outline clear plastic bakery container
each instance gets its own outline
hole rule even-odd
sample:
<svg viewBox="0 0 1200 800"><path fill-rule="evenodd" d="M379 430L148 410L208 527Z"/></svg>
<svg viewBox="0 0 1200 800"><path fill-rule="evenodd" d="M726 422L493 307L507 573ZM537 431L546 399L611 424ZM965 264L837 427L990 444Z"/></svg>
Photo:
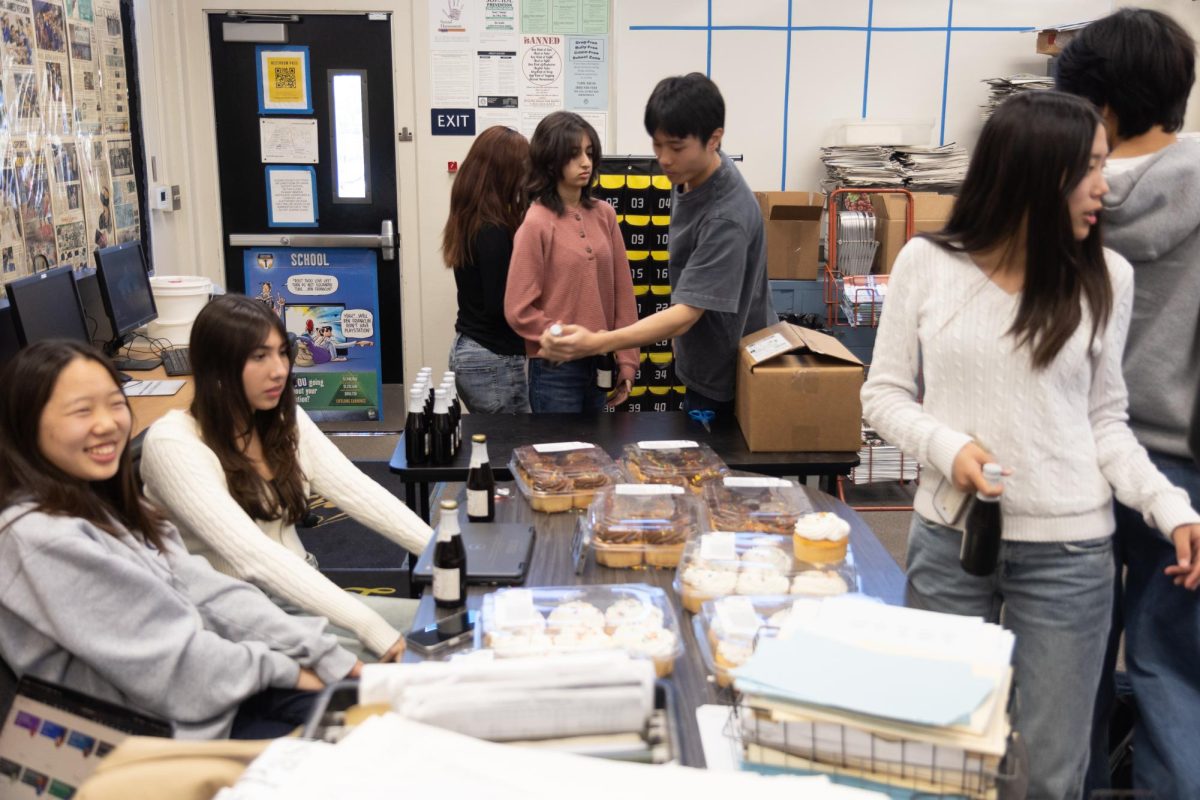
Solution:
<svg viewBox="0 0 1200 800"><path fill-rule="evenodd" d="M662 589L643 584L619 584L563 587L512 588L498 590L485 596L482 603L481 646L492 650L496 657L514 657L615 648L623 648L632 655L653 659L659 678L671 674L675 659L685 652L678 623L670 600Z"/></svg>
<svg viewBox="0 0 1200 800"><path fill-rule="evenodd" d="M706 601L693 619L694 631L702 662L720 687L729 687L733 681L731 670L744 664L754 652L761 640L778 636L797 599L803 599L792 595L735 596Z"/></svg>
<svg viewBox="0 0 1200 800"><path fill-rule="evenodd" d="M597 563L603 566L618 568L660 567L676 568L689 539L709 529L706 509L698 499L681 487L672 485L616 484L599 490L583 521L583 544L594 551Z"/></svg>
<svg viewBox="0 0 1200 800"><path fill-rule="evenodd" d="M722 531L750 532L791 535L798 518L813 511L812 504L804 490L790 480L772 477L727 475L718 481L710 481L704 486L703 497L708 508L713 528Z"/></svg>
<svg viewBox="0 0 1200 800"><path fill-rule="evenodd" d="M724 477L730 470L709 446L689 440L663 440L659 441L642 441L624 446L623 466L635 482L650 484L667 484L683 486L699 496L707 483Z"/></svg>
<svg viewBox="0 0 1200 800"><path fill-rule="evenodd" d="M598 488L619 482L624 478L621 469L606 452L593 444L582 442L557 442L526 445L514 449L509 466L518 487L535 511L553 513L588 508Z"/></svg>
<svg viewBox="0 0 1200 800"><path fill-rule="evenodd" d="M684 608L697 614L705 601L727 596L792 595L814 597L839 595L857 590L857 577L851 561L847 560L835 566L816 566L799 561L793 556L791 539L770 534L717 531L700 535L688 542L679 564L674 584Z"/></svg>

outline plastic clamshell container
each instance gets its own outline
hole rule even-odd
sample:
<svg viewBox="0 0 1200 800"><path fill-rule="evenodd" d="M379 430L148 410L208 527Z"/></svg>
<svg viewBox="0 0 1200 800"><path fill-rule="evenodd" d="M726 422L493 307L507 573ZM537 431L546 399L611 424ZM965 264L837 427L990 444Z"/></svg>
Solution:
<svg viewBox="0 0 1200 800"><path fill-rule="evenodd" d="M583 544L592 548L599 565L616 568L639 568L643 566L673 568L678 565L688 539L708 530L707 511L699 499L681 487L672 485L616 484L598 492L583 521Z"/></svg>
<svg viewBox="0 0 1200 800"><path fill-rule="evenodd" d="M595 445L584 442L557 442L521 446L514 449L510 463L510 469L520 490L535 511L554 513L588 508L598 488L620 482L623 477L622 471L607 453Z"/></svg>
<svg viewBox="0 0 1200 800"><path fill-rule="evenodd" d="M623 462L626 470L636 482L651 484L671 484L687 488L697 495L702 492L706 483L719 479L729 472L728 468L709 446L689 440L662 440L658 441L643 441L625 445Z"/></svg>
<svg viewBox="0 0 1200 800"><path fill-rule="evenodd" d="M802 515L813 511L812 504L803 489L792 482L781 478L739 476L727 475L722 480L709 482L704 486L703 497L708 508L713 528L723 531L750 532L791 535L796 522Z"/></svg>
<svg viewBox="0 0 1200 800"><path fill-rule="evenodd" d="M798 598L792 595L766 595L762 596L733 596L704 602L693 621L698 648L704 664L719 686L729 687L734 679L729 671L745 663L753 653L761 640L778 636L786 618Z"/></svg>
<svg viewBox="0 0 1200 800"><path fill-rule="evenodd" d="M481 644L499 657L542 656L558 652L563 653L622 647L632 655L653 659L659 678L671 674L675 659L685 652L677 619L670 600L662 589L643 584L619 584L564 587L514 588L502 589L485 596L482 603Z"/></svg>
<svg viewBox="0 0 1200 800"><path fill-rule="evenodd" d="M684 608L697 614L705 601L727 596L789 595L815 597L831 596L856 591L857 577L851 561L847 560L835 566L815 566L795 559L789 539L770 534L719 532L700 534L688 543L679 564L674 585Z"/></svg>

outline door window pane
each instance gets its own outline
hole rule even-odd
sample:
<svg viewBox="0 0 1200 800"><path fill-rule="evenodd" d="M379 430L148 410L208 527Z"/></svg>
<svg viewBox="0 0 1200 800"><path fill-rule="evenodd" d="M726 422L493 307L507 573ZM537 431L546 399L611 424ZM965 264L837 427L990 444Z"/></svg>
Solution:
<svg viewBox="0 0 1200 800"><path fill-rule="evenodd" d="M368 150L366 140L367 120L366 75L362 70L330 70L329 75L333 139L335 191L334 202L370 202Z"/></svg>

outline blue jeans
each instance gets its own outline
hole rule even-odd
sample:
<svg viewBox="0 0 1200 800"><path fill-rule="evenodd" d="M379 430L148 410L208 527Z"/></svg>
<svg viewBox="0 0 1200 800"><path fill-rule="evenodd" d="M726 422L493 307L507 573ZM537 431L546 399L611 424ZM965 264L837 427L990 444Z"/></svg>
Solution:
<svg viewBox="0 0 1200 800"><path fill-rule="evenodd" d="M961 533L914 515L908 543L907 604L939 612L982 617L991 622L1001 622L1015 634L1014 664L1018 703L1014 723L1028 747L1030 780L1028 797L1032 800L1078 800L1082 797L1095 693L1099 680L1111 615L1113 569L1112 540L1109 536L1067 543L1002 542L998 568L993 576L977 577L964 572L959 562Z"/></svg>
<svg viewBox="0 0 1200 800"><path fill-rule="evenodd" d="M461 401L468 411L484 413L528 413L530 408L525 373L525 356L497 355L467 336L456 333L449 357L449 366L455 373L455 383Z"/></svg>
<svg viewBox="0 0 1200 800"><path fill-rule="evenodd" d="M607 398L605 392L597 387L595 381L595 371L593 359L587 358L555 366L541 358L529 358L529 398L533 413L598 413L604 408Z"/></svg>
<svg viewBox="0 0 1200 800"><path fill-rule="evenodd" d="M295 728L305 725L312 712L318 694L314 692L289 689L272 688L264 690L244 700L239 706L228 738L249 740L278 738L290 734Z"/></svg>
<svg viewBox="0 0 1200 800"><path fill-rule="evenodd" d="M1118 577L1125 568L1125 581L1115 580L1115 601L1112 631L1104 665L1104 680L1097 695L1089 789L1108 789L1108 728L1114 697L1113 676L1122 629L1125 635L1126 671L1139 713L1133 740L1133 788L1154 791L1158 798L1200 798L1200 761L1196 757L1196 737L1200 730L1200 595L1177 586L1162 571L1177 562L1174 547L1158 530L1148 527L1140 513L1116 503L1117 528L1114 551ZM1193 508L1200 508L1200 469L1189 459L1151 452L1150 458L1169 481L1188 492Z"/></svg>

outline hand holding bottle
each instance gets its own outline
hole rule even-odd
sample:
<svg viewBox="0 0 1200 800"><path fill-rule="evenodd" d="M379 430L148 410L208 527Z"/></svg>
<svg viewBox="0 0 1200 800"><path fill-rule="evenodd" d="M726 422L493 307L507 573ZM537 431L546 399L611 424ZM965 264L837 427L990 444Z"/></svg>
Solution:
<svg viewBox="0 0 1200 800"><path fill-rule="evenodd" d="M996 496L1002 493L1003 487L986 480L983 473L983 465L996 462L995 457L974 441L963 446L956 455L953 464L951 479L955 487L961 491L971 493L979 492L989 496ZM1012 473L1011 469L1005 468L1002 474L1006 476Z"/></svg>

